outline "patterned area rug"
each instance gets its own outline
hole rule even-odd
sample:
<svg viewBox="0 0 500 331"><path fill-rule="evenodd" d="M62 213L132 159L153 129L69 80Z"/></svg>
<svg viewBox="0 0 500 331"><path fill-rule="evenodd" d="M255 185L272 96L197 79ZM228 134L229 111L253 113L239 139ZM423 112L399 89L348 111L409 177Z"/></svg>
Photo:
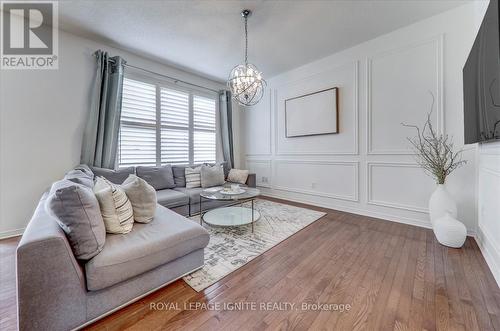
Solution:
<svg viewBox="0 0 500 331"><path fill-rule="evenodd" d="M185 282L198 292L213 284L300 230L322 217L325 213L270 201L257 199L254 208L260 212L261 217L254 225L254 233L251 232L251 225L236 227L214 227L204 223L204 227L210 234L210 241L205 250L205 264L203 268L183 278ZM190 219L199 223L199 215Z"/></svg>

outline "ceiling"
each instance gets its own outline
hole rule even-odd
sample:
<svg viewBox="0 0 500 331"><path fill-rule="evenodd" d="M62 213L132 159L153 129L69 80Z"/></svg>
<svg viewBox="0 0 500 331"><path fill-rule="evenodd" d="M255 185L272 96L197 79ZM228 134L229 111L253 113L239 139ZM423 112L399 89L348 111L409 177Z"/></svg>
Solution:
<svg viewBox="0 0 500 331"><path fill-rule="evenodd" d="M249 19L249 61L255 64L267 78L350 47L396 29L466 3L461 0L415 0L289 1L251 0L239 1L157 1L72 0L59 2L59 26L63 30L147 57L166 64L173 65L218 81L224 81L232 67L243 61L243 20L239 13L246 7L254 12Z"/></svg>

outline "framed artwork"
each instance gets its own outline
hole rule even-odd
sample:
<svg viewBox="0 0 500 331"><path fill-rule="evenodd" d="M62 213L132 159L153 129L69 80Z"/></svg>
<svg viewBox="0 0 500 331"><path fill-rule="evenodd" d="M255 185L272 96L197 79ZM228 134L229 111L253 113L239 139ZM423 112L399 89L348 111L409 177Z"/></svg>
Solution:
<svg viewBox="0 0 500 331"><path fill-rule="evenodd" d="M328 134L335 134L339 132L338 101L338 87L331 88L299 96L291 98L285 100L285 135L287 138Z"/></svg>

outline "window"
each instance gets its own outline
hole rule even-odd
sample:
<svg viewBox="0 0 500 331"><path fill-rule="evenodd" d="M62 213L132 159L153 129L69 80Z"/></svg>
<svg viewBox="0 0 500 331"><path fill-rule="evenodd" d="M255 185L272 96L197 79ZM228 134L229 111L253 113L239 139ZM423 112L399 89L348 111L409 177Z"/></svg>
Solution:
<svg viewBox="0 0 500 331"><path fill-rule="evenodd" d="M215 163L216 138L215 131L216 133L215 100L213 99L198 96L194 95L193 98L193 119L194 141L194 163Z"/></svg>
<svg viewBox="0 0 500 331"><path fill-rule="evenodd" d="M183 90L158 84L152 84L125 77L123 86L122 109L120 129L118 159L119 167L138 165L188 164L211 163L216 162L216 96L208 96L196 91Z"/></svg>

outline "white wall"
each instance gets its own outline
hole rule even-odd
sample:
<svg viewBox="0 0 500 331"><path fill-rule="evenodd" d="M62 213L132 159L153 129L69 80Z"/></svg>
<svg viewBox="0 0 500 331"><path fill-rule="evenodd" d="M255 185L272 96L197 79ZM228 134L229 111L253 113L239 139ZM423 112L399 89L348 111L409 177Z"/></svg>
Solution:
<svg viewBox="0 0 500 331"><path fill-rule="evenodd" d="M119 50L60 31L59 45L59 70L0 70L0 238L21 233L28 222L42 193L56 180L62 177L64 173L79 162L83 130L89 110L89 102L95 67L95 60L92 54L96 49L108 50L112 55L121 55L131 64L197 84L216 89L225 88L220 84Z"/></svg>
<svg viewBox="0 0 500 331"><path fill-rule="evenodd" d="M437 97L432 119L439 130L454 136L458 148L463 145L462 68L470 50L482 17L477 12L484 12L487 2L468 4L287 72L268 80L269 87L263 100L252 109L245 111L242 117L242 133L247 167L256 173L264 194L426 227L430 227L427 210L428 199L436 184L416 165L405 138L415 132L401 126L402 121L422 125L431 103L430 90ZM284 99L335 86L339 87L340 134L295 138L284 138ZM475 161L476 145L465 146L464 156L468 164L449 177L448 188L459 203L459 217L467 226L470 233L474 233L476 224Z"/></svg>
<svg viewBox="0 0 500 331"><path fill-rule="evenodd" d="M478 185L478 216L477 241L480 248L499 285L500 283L500 142L489 143L481 144L479 148Z"/></svg>

